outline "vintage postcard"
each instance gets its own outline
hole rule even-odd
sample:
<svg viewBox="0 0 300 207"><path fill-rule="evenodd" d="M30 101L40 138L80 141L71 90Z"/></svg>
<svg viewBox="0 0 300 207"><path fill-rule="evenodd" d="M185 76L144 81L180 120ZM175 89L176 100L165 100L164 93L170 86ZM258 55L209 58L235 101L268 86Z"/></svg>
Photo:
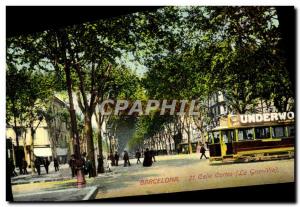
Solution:
<svg viewBox="0 0 300 207"><path fill-rule="evenodd" d="M8 200L18 202L43 202L97 200L135 196L142 196L205 190L295 182L295 110L295 42L294 7L261 6L162 6L158 7L129 8L93 7L90 12L107 14L104 10L114 11L114 13L70 24L38 28L34 31L7 32L6 43L6 145L7 191ZM69 10L73 8L56 7L58 13ZM8 5L6 14L11 14L16 8ZM13 28L7 18L7 28Z"/></svg>

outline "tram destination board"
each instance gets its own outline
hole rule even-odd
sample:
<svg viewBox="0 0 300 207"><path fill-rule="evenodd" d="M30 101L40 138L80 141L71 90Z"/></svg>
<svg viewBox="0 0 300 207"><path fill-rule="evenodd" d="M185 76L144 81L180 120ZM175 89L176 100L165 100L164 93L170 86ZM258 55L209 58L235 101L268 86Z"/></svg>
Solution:
<svg viewBox="0 0 300 207"><path fill-rule="evenodd" d="M181 6L104 6L6 6L6 146L6 200L17 203L66 202L232 202L295 202L295 140L296 136L295 71L295 8L291 6Z"/></svg>

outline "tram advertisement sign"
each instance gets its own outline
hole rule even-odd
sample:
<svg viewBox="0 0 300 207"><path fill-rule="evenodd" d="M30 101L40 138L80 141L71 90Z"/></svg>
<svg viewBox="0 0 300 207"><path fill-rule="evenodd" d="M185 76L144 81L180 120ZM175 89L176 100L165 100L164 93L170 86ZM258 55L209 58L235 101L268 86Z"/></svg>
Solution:
<svg viewBox="0 0 300 207"><path fill-rule="evenodd" d="M239 115L239 119L242 124L258 123L265 122L274 122L279 121L294 120L294 112L283 112L281 113L272 113L254 114L244 114Z"/></svg>

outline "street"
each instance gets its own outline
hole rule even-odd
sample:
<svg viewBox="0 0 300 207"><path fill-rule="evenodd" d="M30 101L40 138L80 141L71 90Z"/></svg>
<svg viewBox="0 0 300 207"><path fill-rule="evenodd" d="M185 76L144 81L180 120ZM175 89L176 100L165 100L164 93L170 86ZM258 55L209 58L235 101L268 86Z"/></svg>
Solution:
<svg viewBox="0 0 300 207"><path fill-rule="evenodd" d="M292 182L294 181L294 159L234 164L218 165L209 165L208 160L203 159L199 160L199 154L193 154L189 155L180 155L156 156L156 162L150 167L143 167L142 164L136 164L136 159L130 159L131 167L123 167L122 161L118 167L112 167L112 172L99 175L95 178L86 178L87 182L86 187L82 189L76 190L76 180L69 177L62 180L49 181L38 182L34 183L20 184L15 183L12 187L13 192L16 201L43 201L50 200L54 201L65 200L75 200L82 199L86 196L78 194L84 192L88 192L92 187L97 188L92 198L99 199L117 197L166 193L174 192L231 187L266 184ZM67 174L69 169L65 166L65 174ZM75 190L78 196L74 195ZM61 191L65 193L58 193Z"/></svg>

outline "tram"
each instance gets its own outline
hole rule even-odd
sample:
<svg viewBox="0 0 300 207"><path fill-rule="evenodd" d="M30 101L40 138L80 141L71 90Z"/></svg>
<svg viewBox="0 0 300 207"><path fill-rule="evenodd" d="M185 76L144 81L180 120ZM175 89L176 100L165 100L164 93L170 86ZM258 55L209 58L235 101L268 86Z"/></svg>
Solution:
<svg viewBox="0 0 300 207"><path fill-rule="evenodd" d="M283 112L286 114L278 113L257 114L251 115L229 115L225 118L221 118L220 122L220 126L215 128L208 132L207 141L210 154L210 164L225 163L244 162L265 160L284 159L294 158L295 132L294 112Z"/></svg>

